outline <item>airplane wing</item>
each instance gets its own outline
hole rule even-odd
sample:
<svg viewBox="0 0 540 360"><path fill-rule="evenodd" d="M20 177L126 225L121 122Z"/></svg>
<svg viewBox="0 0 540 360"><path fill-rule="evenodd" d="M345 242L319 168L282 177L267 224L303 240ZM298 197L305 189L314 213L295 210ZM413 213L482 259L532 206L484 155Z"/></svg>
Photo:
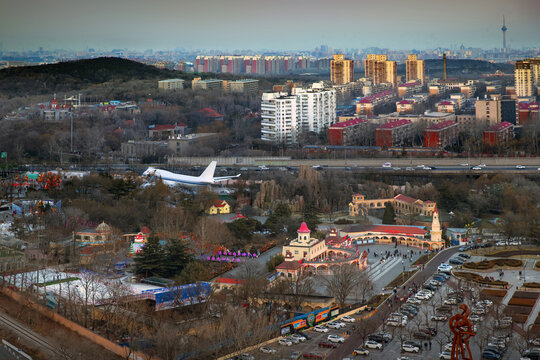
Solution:
<svg viewBox="0 0 540 360"><path fill-rule="evenodd" d="M241 174L238 174L234 176L215 177L213 178L214 182L218 182L225 181L230 179L237 178L241 176Z"/></svg>

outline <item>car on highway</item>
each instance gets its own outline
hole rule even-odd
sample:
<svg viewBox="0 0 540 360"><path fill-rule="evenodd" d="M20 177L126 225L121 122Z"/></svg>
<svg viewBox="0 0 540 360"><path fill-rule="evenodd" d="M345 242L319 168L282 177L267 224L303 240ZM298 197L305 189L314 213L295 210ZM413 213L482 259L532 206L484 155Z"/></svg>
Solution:
<svg viewBox="0 0 540 360"><path fill-rule="evenodd" d="M284 346L292 346L293 344L293 343L290 339L284 338L278 340L278 344Z"/></svg>
<svg viewBox="0 0 540 360"><path fill-rule="evenodd" d="M317 332L326 333L329 331L328 328L325 327L321 325L318 325L314 327L313 330Z"/></svg>
<svg viewBox="0 0 540 360"><path fill-rule="evenodd" d="M482 170L482 167L478 166L475 166L471 167L471 170Z"/></svg>
<svg viewBox="0 0 540 360"><path fill-rule="evenodd" d="M363 347L358 347L353 350L353 356L362 355L369 355L369 350Z"/></svg>
<svg viewBox="0 0 540 360"><path fill-rule="evenodd" d="M419 165L418 165L415 167L422 169L426 166L422 164Z"/></svg>
<svg viewBox="0 0 540 360"><path fill-rule="evenodd" d="M293 338L301 342L302 342L307 340L306 337L300 334L293 334L289 337L292 338Z"/></svg>
<svg viewBox="0 0 540 360"><path fill-rule="evenodd" d="M464 166L465 167L469 166L469 163L461 163L460 166Z"/></svg>
<svg viewBox="0 0 540 360"><path fill-rule="evenodd" d="M523 169L526 169L526 167L522 165L516 165L515 168L517 169L521 169L519 170Z"/></svg>
<svg viewBox="0 0 540 360"><path fill-rule="evenodd" d="M386 162L381 166L384 168L391 168L392 166L390 162Z"/></svg>
<svg viewBox="0 0 540 360"><path fill-rule="evenodd" d="M414 168L412 167L406 167L405 170L408 171L414 171Z"/></svg>
<svg viewBox="0 0 540 360"><path fill-rule="evenodd" d="M400 171L402 169L399 167L393 167L392 170L396 171Z"/></svg>
<svg viewBox="0 0 540 360"><path fill-rule="evenodd" d="M486 164L482 164L484 163L477 165L478 167L485 168L486 166Z"/></svg>
<svg viewBox="0 0 540 360"><path fill-rule="evenodd" d="M439 354L439 358L445 360L450 360L452 359L452 355L451 352L447 351L444 351Z"/></svg>
<svg viewBox="0 0 540 360"><path fill-rule="evenodd" d="M276 349L269 347L264 346L258 349L261 351L261 352L269 354L276 353Z"/></svg>
<svg viewBox="0 0 540 360"><path fill-rule="evenodd" d="M383 346L382 343L377 342L375 341L369 340L365 342L364 346L367 348L373 349L377 349L382 350Z"/></svg>
<svg viewBox="0 0 540 360"><path fill-rule="evenodd" d="M417 353L420 351L420 347L415 345L411 344L404 343L401 348L402 351L407 352L413 353Z"/></svg>
<svg viewBox="0 0 540 360"><path fill-rule="evenodd" d="M345 338L341 336L335 335L328 335L327 340L334 343L343 343L345 342Z"/></svg>
<svg viewBox="0 0 540 360"><path fill-rule="evenodd" d="M352 322L350 323L356 322L356 319L350 316L344 316L340 319L346 322Z"/></svg>

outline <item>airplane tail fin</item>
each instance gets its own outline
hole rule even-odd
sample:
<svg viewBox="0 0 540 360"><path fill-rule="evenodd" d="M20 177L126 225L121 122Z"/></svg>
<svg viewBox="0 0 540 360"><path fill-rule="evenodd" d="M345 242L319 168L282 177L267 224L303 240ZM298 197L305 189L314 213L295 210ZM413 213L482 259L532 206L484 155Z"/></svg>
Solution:
<svg viewBox="0 0 540 360"><path fill-rule="evenodd" d="M216 161L212 161L204 171L199 177L201 180L213 182L215 170L217 163Z"/></svg>

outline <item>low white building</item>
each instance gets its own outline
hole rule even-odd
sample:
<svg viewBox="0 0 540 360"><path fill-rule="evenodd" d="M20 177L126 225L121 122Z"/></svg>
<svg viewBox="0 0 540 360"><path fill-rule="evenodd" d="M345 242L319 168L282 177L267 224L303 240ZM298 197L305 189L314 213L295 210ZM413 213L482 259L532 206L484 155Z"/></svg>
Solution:
<svg viewBox="0 0 540 360"><path fill-rule="evenodd" d="M180 79L166 79L168 80L164 80L158 81L158 87L159 89L170 90L178 89L182 90L184 87L184 80Z"/></svg>

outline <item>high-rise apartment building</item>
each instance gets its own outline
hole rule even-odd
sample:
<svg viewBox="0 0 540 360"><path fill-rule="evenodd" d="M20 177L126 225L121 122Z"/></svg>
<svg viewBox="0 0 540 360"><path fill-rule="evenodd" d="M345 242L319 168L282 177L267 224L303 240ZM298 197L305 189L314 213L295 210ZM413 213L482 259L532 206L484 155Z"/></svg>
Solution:
<svg viewBox="0 0 540 360"><path fill-rule="evenodd" d="M475 108L476 120L490 126L503 122L508 122L514 124L516 123L516 104L515 100L508 98L504 98L500 95L494 93L489 99L477 100L475 104Z"/></svg>
<svg viewBox="0 0 540 360"><path fill-rule="evenodd" d="M345 59L344 55L340 55L336 54L331 62L331 80L334 84L339 85L348 84L346 83L354 82L354 61Z"/></svg>
<svg viewBox="0 0 540 360"><path fill-rule="evenodd" d="M418 60L416 55L408 55L408 58L406 62L406 82L411 82L417 80L423 84L424 84L425 80L425 65L424 60Z"/></svg>
<svg viewBox="0 0 540 360"><path fill-rule="evenodd" d="M276 143L281 143L289 145L297 143L299 137L302 133L311 132L321 133L336 122L336 95L335 91L321 88L316 88L315 86L309 89L294 88L292 96L285 93L265 93L262 95L261 110L261 140Z"/></svg>
<svg viewBox="0 0 540 360"><path fill-rule="evenodd" d="M395 61L387 61L387 55L382 55L368 54L366 60L364 61L365 67L365 77L372 78L375 85L385 82L392 83L393 87L397 85L397 65Z"/></svg>
<svg viewBox="0 0 540 360"><path fill-rule="evenodd" d="M515 62L515 89L517 97L529 97L537 95L537 87L540 87L540 58L531 58Z"/></svg>

